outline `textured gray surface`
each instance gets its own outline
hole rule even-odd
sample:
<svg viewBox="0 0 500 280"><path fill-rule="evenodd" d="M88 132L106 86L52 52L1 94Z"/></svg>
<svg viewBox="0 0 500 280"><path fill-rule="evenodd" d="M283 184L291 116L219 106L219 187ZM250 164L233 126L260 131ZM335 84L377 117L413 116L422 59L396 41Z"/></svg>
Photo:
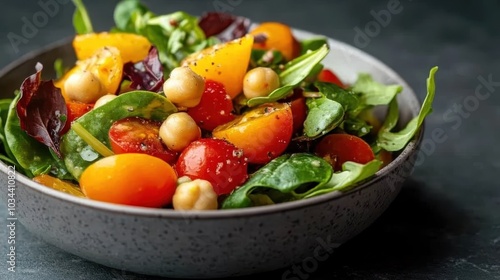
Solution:
<svg viewBox="0 0 500 280"><path fill-rule="evenodd" d="M387 8L392 1L310 1L306 2L277 0L163 1L145 1L157 13L184 10L195 14L214 9L214 3L240 3L231 12L251 17L257 21L272 20L284 21L295 27L326 35L360 47L365 51L379 58L399 73L414 89L420 97L424 97L425 83L429 68L437 64L440 68L437 74L437 95L433 114L428 118L423 160L390 209L369 229L338 250L315 271L291 274L288 279L388 279L500 279L500 190L496 175L500 167L500 150L496 146L500 137L497 127L500 122L500 78L499 64L500 22L497 16L500 5L498 1L468 1L460 6L456 1L418 1L402 0L397 13L391 15L391 20L365 41L355 40L357 26L362 29L374 19L373 14ZM1 246L0 279L149 279L140 276L106 268L74 257L37 239L20 226L16 230L17 273L7 273L7 228L5 224L8 213L4 205L0 205L0 230ZM22 34L23 17L32 18L35 13L42 10L37 1L13 1L4 5L0 19L0 66L4 66L21 55L72 34L71 19L73 8L70 3L59 5L59 11L15 52L7 37L8 32ZM116 1L87 2L97 29L105 30L112 25L112 9ZM432 131L440 130L446 135L445 142L432 141ZM282 279L283 270L263 275L275 279ZM488 86L481 79L496 81Z"/></svg>

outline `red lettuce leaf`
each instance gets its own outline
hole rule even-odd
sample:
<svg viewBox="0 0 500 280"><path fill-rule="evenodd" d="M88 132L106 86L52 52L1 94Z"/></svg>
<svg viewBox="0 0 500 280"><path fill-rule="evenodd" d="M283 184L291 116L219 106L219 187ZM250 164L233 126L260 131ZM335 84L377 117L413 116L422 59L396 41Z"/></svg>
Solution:
<svg viewBox="0 0 500 280"><path fill-rule="evenodd" d="M240 16L236 16L231 14L219 12L206 12L201 16L199 20L199 24L200 28L204 31L206 37L214 36L223 42L225 42L240 38L247 34L250 26L251 21L247 18Z"/></svg>
<svg viewBox="0 0 500 280"><path fill-rule="evenodd" d="M53 80L45 81L41 81L41 73L43 68L42 64L37 63L36 68L37 72L24 80L21 86L21 97L16 106L16 110L20 121L20 126L27 134L54 151L57 156L61 157L60 147L60 143L62 132L67 120L67 109L65 101L60 89L54 86Z"/></svg>
<svg viewBox="0 0 500 280"><path fill-rule="evenodd" d="M164 79L163 67L159 58L157 48L151 47L149 51L148 55L143 61L135 63L129 62L124 65L124 77L131 81L130 88L138 90L146 90L154 92L158 92L162 90Z"/></svg>

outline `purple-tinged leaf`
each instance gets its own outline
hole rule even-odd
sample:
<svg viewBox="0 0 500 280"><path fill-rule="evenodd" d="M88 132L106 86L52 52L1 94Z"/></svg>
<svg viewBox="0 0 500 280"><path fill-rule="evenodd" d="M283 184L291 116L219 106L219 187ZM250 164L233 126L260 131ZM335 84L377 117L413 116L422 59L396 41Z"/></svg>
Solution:
<svg viewBox="0 0 500 280"><path fill-rule="evenodd" d="M37 72L26 79L21 86L21 98L16 106L16 110L20 121L20 127L30 136L51 149L60 157L62 156L60 150L60 143L62 132L67 120L67 107L63 96L60 89L55 87L53 81L42 81L41 76L42 66L39 62L36 67Z"/></svg>
<svg viewBox="0 0 500 280"><path fill-rule="evenodd" d="M124 76L131 81L130 87L137 90L146 90L150 91L157 92L161 91L164 82L164 78L163 67L160 60L158 55L158 51L155 47L151 47L149 51L148 55L143 61L135 63L129 62L124 65Z"/></svg>
<svg viewBox="0 0 500 280"><path fill-rule="evenodd" d="M214 36L223 42L225 42L240 38L247 34L250 26L251 21L247 18L240 16L235 16L231 14L219 12L205 12L201 17L199 21L199 26L204 32L206 37Z"/></svg>

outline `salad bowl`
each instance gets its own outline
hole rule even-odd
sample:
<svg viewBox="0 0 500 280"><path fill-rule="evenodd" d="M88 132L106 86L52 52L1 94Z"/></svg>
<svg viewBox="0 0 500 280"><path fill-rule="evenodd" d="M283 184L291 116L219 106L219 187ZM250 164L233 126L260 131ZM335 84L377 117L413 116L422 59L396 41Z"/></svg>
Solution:
<svg viewBox="0 0 500 280"><path fill-rule="evenodd" d="M156 209L119 205L82 198L45 187L18 173L8 164L0 163L1 198L7 206L10 193L15 192L15 216L27 230L51 244L79 257L110 267L147 275L181 278L217 278L247 275L290 267L294 264L306 268L335 254L335 249L354 237L373 223L389 206L397 196L405 180L412 172L419 147L424 131L422 126L418 133L390 163L379 171L369 180L346 192L333 192L302 200L273 205L218 211L198 211L182 212L169 209ZM400 84L404 89L398 96L401 126L419 114L421 104L409 85L396 73L382 62L352 46L333 39L327 39L331 50L323 63L336 70L340 77L347 82L353 82L359 72L370 73L375 80L385 83ZM56 58L61 58L68 64L76 60L69 38L39 51L27 55L0 71L0 83L2 98L11 97L24 78L32 74L35 64L39 62L46 66L44 74L53 75L55 70L50 67ZM306 31L294 29L297 38L305 39L317 36ZM379 117L384 118L382 110ZM11 180L14 174L17 180Z"/></svg>

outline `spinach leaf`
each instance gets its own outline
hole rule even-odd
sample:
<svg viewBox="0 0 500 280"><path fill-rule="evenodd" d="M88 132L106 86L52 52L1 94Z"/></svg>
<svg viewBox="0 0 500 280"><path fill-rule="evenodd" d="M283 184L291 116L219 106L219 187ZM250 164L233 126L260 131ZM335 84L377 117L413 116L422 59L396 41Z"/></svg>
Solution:
<svg viewBox="0 0 500 280"><path fill-rule="evenodd" d="M327 183L318 186L303 194L302 198L308 198L319 195L335 191L346 191L352 188L357 184L362 181L369 178L375 174L380 168L382 162L376 159L375 159L365 164L361 164L349 161L345 162L342 166L342 171L334 173L332 175Z"/></svg>
<svg viewBox="0 0 500 280"><path fill-rule="evenodd" d="M177 108L163 96L149 91L131 91L120 95L116 98L100 107L94 109L77 119L75 122L80 125L93 136L109 148L110 148L108 133L111 126L115 121L128 117L141 117L154 120L162 121L169 115L177 111ZM70 172L77 181L86 167L102 157L99 153L95 151L92 147L79 136L72 127L62 138L61 149L64 156L64 162Z"/></svg>
<svg viewBox="0 0 500 280"><path fill-rule="evenodd" d="M398 151L405 147L419 129L424 121L425 117L432 112L432 104L435 94L435 85L434 76L439 67L433 67L430 71L429 76L426 81L427 83L427 94L422 104L419 114L408 123L405 128L397 132L391 132L397 123L398 113L398 108L396 98L392 100L389 107L387 116L383 125L378 134L377 142L380 147L388 151Z"/></svg>
<svg viewBox="0 0 500 280"><path fill-rule="evenodd" d="M329 132L341 124L344 118L345 111L342 105L338 102L330 99L323 95L319 98L306 98L306 104L308 108L308 113L305 121L304 122L304 134L310 139L314 139L322 136Z"/></svg>
<svg viewBox="0 0 500 280"><path fill-rule="evenodd" d="M355 135L359 137L362 137L368 135L371 131L373 127L364 120L356 117L352 117L344 120L343 124L341 125L343 130L349 134Z"/></svg>
<svg viewBox="0 0 500 280"><path fill-rule="evenodd" d="M92 33L93 31L93 27L86 8L82 1L83 0L72 0L76 8L73 17L73 23L75 30L77 34L85 34Z"/></svg>
<svg viewBox="0 0 500 280"><path fill-rule="evenodd" d="M298 153L294 154L284 154L274 159L250 176L246 183L231 193L222 203L222 209L249 207L253 204L251 193L259 189L270 189L278 191L286 196L289 200L293 200L301 195L294 192L304 187L321 185L327 183L332 175L333 169L329 163L323 159L314 155L306 153ZM264 199L268 205L270 197L268 196ZM257 200L259 196L252 198ZM262 195L259 200L262 201Z"/></svg>
<svg viewBox="0 0 500 280"><path fill-rule="evenodd" d="M317 64L321 62L328 53L330 48L325 43L322 47L314 51L309 52L294 59L285 65L285 69L279 74L281 86L272 92L266 97L258 97L252 98L247 101L248 106L252 107L266 103L273 102L286 97L291 92L293 88L300 84L315 68Z"/></svg>
<svg viewBox="0 0 500 280"><path fill-rule="evenodd" d="M355 93L349 90L344 89L332 83L322 82L315 82L314 85L322 94L329 99L337 102L341 104L346 112L353 110L358 107L360 102L358 98Z"/></svg>
<svg viewBox="0 0 500 280"><path fill-rule="evenodd" d="M398 85L385 85L378 82L373 79L371 75L365 73L361 73L352 87L353 91L359 94L361 104L366 105L387 105L396 95L402 91L402 86Z"/></svg>
<svg viewBox="0 0 500 280"><path fill-rule="evenodd" d="M9 157L19 164L21 172L27 176L32 177L43 174L49 174L59 177L60 175L64 177L67 173L63 165L60 165L51 153L48 147L37 141L26 133L21 127L20 121L17 115L16 107L21 95L19 94L14 99L10 105L4 129L6 148L7 153L10 153Z"/></svg>

